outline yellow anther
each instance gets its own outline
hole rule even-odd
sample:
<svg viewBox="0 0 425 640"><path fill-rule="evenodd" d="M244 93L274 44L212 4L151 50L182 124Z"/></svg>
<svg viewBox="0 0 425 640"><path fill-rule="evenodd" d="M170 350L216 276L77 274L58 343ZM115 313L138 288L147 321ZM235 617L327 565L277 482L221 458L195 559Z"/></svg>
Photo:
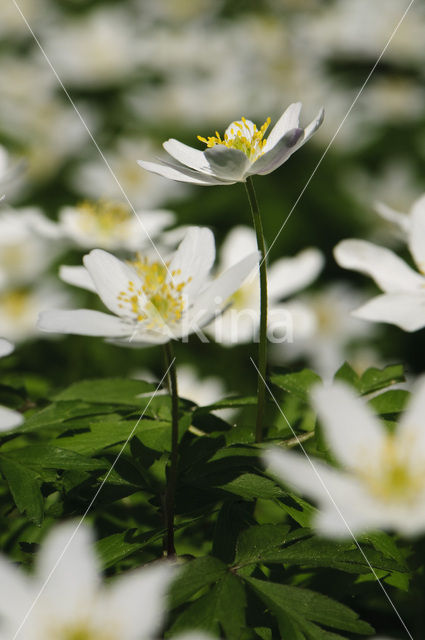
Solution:
<svg viewBox="0 0 425 640"><path fill-rule="evenodd" d="M240 150L247 155L252 163L264 153L264 147L266 143L266 139L264 139L264 135L271 121L269 116L259 130L255 124L249 123L243 115L240 121L236 121L228 128L234 132L230 135L226 132L222 140L217 130L215 137L211 137L205 138L198 135L198 139L206 144L208 148L218 145L222 145ZM253 130L250 130L251 125Z"/></svg>

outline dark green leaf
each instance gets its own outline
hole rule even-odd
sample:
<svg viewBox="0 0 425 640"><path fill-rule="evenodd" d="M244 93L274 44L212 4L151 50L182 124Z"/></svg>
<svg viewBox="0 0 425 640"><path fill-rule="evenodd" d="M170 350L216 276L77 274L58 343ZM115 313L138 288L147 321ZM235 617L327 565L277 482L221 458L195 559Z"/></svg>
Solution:
<svg viewBox="0 0 425 640"><path fill-rule="evenodd" d="M19 511L26 514L28 518L36 524L41 524L43 517L43 508L44 510L43 500L36 474L23 465L5 456L0 456L0 469L7 482L16 505Z"/></svg>
<svg viewBox="0 0 425 640"><path fill-rule="evenodd" d="M179 574L177 579L173 584L171 590L171 606L174 608L185 602L195 595L199 590L216 582L227 573L227 566L219 560L213 557L204 556L193 560L184 565Z"/></svg>
<svg viewBox="0 0 425 640"><path fill-rule="evenodd" d="M299 372L288 374L278 374L271 377L271 382L282 389L298 396L304 400L307 400L312 386L321 382L320 376L314 372L308 369L305 369Z"/></svg>

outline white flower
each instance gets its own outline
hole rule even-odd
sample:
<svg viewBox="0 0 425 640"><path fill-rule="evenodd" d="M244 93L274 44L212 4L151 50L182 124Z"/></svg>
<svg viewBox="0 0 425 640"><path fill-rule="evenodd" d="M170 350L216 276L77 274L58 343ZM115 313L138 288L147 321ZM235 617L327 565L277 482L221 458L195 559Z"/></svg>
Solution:
<svg viewBox="0 0 425 640"><path fill-rule="evenodd" d="M9 286L25 285L36 280L58 254L58 242L52 243L51 239L58 240L60 235L57 226L42 214L40 209L29 207L20 209L7 211L0 213L0 287Z"/></svg>
<svg viewBox="0 0 425 640"><path fill-rule="evenodd" d="M384 291L383 295L377 296L353 312L354 316L368 320L393 324L409 332L415 331L425 326L425 278L423 274L425 270L425 206L416 206L410 215L408 234L408 243L410 252L420 273L416 272L394 253L386 248L380 247L366 241L353 239L344 240L337 245L334 250L335 258L339 265L345 268L356 270L371 276L379 287Z"/></svg>
<svg viewBox="0 0 425 640"><path fill-rule="evenodd" d="M268 268L269 329L276 332L279 325L283 332L293 329L287 325L290 318L278 301L309 285L318 275L323 265L323 256L319 250L312 248L308 248L291 258L283 258L278 260ZM209 334L213 335L215 340L226 345L250 342L256 338L260 324L260 288L258 271L254 271L226 303L230 305L228 310L218 317L208 330ZM255 233L251 228L244 226L237 226L227 236L221 248L218 273L227 269L237 261L256 249L256 240Z"/></svg>
<svg viewBox="0 0 425 640"><path fill-rule="evenodd" d="M296 300L285 303L284 308L292 319L293 333L293 341L274 345L271 354L274 362L278 364L302 357L307 358L309 365L324 379L330 379L347 358L352 366L360 356L360 365L367 368L368 362L371 367L374 362L371 352L367 354L358 350L352 351L347 349L349 343L358 339L370 337L374 332L375 327L352 317L349 312L364 300L364 296L359 295L348 283L339 282L333 284L322 290L300 296ZM376 365L376 354L372 351L375 358Z"/></svg>
<svg viewBox="0 0 425 640"><path fill-rule="evenodd" d="M29 576L5 558L0 558L0 581L2 585L2 598L0 604L1 638L12 638L21 626L18 636L23 640L40 640L50 638L66 639L83 638L88 640L152 640L159 637L165 614L165 596L174 574L174 567L164 560L129 572L103 585L97 559L93 549L94 540L89 529L83 526L75 534L76 524L60 524L50 533L42 546L37 558L35 575Z"/></svg>
<svg viewBox="0 0 425 640"><path fill-rule="evenodd" d="M21 342L33 338L40 338L40 333L36 326L38 315L43 308L59 305L64 305L68 303L69 299L69 295L54 284L48 280L43 280L40 285L30 288L26 287L8 288L0 292L0 334L15 342Z"/></svg>
<svg viewBox="0 0 425 640"><path fill-rule="evenodd" d="M171 339L178 339L198 330L213 319L215 315L221 311L223 302L239 287L258 261L258 252L254 252L214 280L210 280L209 274L215 260L215 249L214 236L208 228L191 227L168 263L152 262L140 256L135 261L127 263L102 250L94 250L84 257L85 269L74 273L73 283L88 289L96 291L105 305L114 315L90 310L52 310L43 312L40 316L38 326L42 331L99 336L120 340L122 344L163 343Z"/></svg>
<svg viewBox="0 0 425 640"><path fill-rule="evenodd" d="M323 428L325 437L341 469L337 469L315 459L310 461L303 455L272 448L264 454L271 471L283 481L317 501L319 508L314 524L319 532L329 537L350 536L350 531L355 534L376 529L393 529L405 535L412 535L425 531L425 434L424 423L425 399L425 378L421 379L395 432L388 430L376 417L362 399L358 398L351 389L340 383L330 387L316 387L312 393L312 400Z"/></svg>
<svg viewBox="0 0 425 640"><path fill-rule="evenodd" d="M124 249L131 251L141 250L145 245L149 246L151 238L156 236L165 227L173 223L174 213L164 210L132 212L128 206L123 204L104 200L94 202L84 202L73 207L69 206L62 208L59 213L59 224L64 235L79 245L86 248L102 248L111 250Z"/></svg>
<svg viewBox="0 0 425 640"><path fill-rule="evenodd" d="M155 175L148 172L141 172L134 159L140 153L149 156L154 152L154 144L147 138L126 138L122 137L117 140L113 147L105 149L105 154L117 180L133 206L142 209L154 209L162 206L171 199L179 198L187 193L189 186L173 182L165 182ZM71 175L71 185L73 189L87 197L95 200L103 198L122 201L123 193L102 159L97 155L82 161Z"/></svg>
<svg viewBox="0 0 425 640"><path fill-rule="evenodd" d="M23 417L20 413L2 406L0 406L0 431L8 430L16 427L23 423ZM0 358L4 357L8 355L13 352L14 346L8 341L0 337Z"/></svg>
<svg viewBox="0 0 425 640"><path fill-rule="evenodd" d="M158 163L139 160L139 166L170 179L202 185L232 184L236 182L245 182L248 177L255 174L265 175L272 172L282 164L313 135L323 121L324 113L322 108L314 121L304 129L299 127L299 117L302 105L294 102L282 115L266 140L264 136L270 122L269 118L259 130L254 123L244 118L229 125L222 139L217 131L215 137L198 138L207 144L207 148L204 152L186 145L175 139L170 139L162 145L171 157L171 161L165 160Z"/></svg>
<svg viewBox="0 0 425 640"><path fill-rule="evenodd" d="M376 209L379 215L386 220L396 226L405 238L408 238L411 233L412 229L413 220L418 217L423 217L425 214L425 194L424 194L414 202L408 213L403 213L390 207L384 203L378 202L376 205Z"/></svg>

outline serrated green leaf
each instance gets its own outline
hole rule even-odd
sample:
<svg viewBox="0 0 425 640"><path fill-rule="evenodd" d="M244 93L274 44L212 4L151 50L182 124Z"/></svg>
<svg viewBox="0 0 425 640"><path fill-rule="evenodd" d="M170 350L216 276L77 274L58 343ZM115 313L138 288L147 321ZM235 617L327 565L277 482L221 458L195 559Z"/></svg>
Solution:
<svg viewBox="0 0 425 640"><path fill-rule="evenodd" d="M235 408L248 406L252 406L257 404L257 396L236 396L225 398L212 404L199 407L195 408L195 414L211 413L213 411L226 408Z"/></svg>
<svg viewBox="0 0 425 640"><path fill-rule="evenodd" d="M306 589L251 578L247 578L246 581L273 612L278 613L282 611L293 620L299 624L305 621L322 625L339 630L362 634L368 634L373 633L373 628L367 623L359 619L358 615L351 609L322 594Z"/></svg>
<svg viewBox="0 0 425 640"><path fill-rule="evenodd" d="M243 531L239 537L237 542L236 549L235 564L239 565L254 562L262 562L264 556L271 549L275 550L283 545L290 530L289 525L280 525L266 524L264 525L254 525Z"/></svg>
<svg viewBox="0 0 425 640"><path fill-rule="evenodd" d="M69 469L79 471L87 471L99 469L104 469L106 465L102 461L87 457L70 450L48 445L41 444L18 448L8 451L8 457L20 462L31 468Z"/></svg>
<svg viewBox="0 0 425 640"><path fill-rule="evenodd" d="M116 410L116 405L100 404L95 405L77 401L71 401L67 402L56 402L34 413L27 417L24 424L15 431L24 433L36 431L43 428L52 428L74 418L112 412Z"/></svg>
<svg viewBox="0 0 425 640"><path fill-rule="evenodd" d="M343 364L334 375L334 380L337 381L343 382L356 389L360 389L360 379L358 375L351 366L348 362L344 362Z"/></svg>
<svg viewBox="0 0 425 640"><path fill-rule="evenodd" d="M128 557L162 536L163 531L151 531L140 533L135 529L131 529L126 531L114 534L101 539L96 544L96 550L102 562L103 569L108 568Z"/></svg>
<svg viewBox="0 0 425 640"><path fill-rule="evenodd" d="M185 564L179 573L177 580L173 583L170 594L171 602L171 607L174 608L186 602L199 591L203 588L216 582L227 573L227 566L215 557L205 556L193 560Z"/></svg>
<svg viewBox="0 0 425 640"><path fill-rule="evenodd" d="M41 524L43 517L44 504L36 474L23 465L8 457L4 456L0 456L0 470L6 480L15 503L18 509L21 513L26 514L29 519L36 524Z"/></svg>
<svg viewBox="0 0 425 640"><path fill-rule="evenodd" d="M271 376L271 382L280 388L301 398L306 401L307 401L311 388L316 384L321 382L320 376L313 371L305 369L299 372L288 374L279 374Z"/></svg>

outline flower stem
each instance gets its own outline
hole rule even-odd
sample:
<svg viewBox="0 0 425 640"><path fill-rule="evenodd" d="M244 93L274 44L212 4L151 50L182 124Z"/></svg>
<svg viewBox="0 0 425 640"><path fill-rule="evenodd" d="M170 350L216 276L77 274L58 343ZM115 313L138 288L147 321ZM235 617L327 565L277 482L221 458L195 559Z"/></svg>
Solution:
<svg viewBox="0 0 425 640"><path fill-rule="evenodd" d="M167 472L167 481L165 507L166 515L166 526L167 530L166 547L165 551L167 556L172 556L176 555L174 543L174 529L175 499L177 475L178 451L178 397L177 378L175 360L172 344L169 342L164 345L164 351L168 372L168 382L171 395L172 422L171 443L171 454Z"/></svg>
<svg viewBox="0 0 425 640"><path fill-rule="evenodd" d="M262 442L262 435L265 404L265 382L267 359L267 311L268 307L267 296L267 270L265 256L266 255L263 228L252 177L250 175L245 183L247 195L250 205L257 240L257 244L260 255L260 327L258 361L258 391L257 412L255 436L255 442Z"/></svg>

